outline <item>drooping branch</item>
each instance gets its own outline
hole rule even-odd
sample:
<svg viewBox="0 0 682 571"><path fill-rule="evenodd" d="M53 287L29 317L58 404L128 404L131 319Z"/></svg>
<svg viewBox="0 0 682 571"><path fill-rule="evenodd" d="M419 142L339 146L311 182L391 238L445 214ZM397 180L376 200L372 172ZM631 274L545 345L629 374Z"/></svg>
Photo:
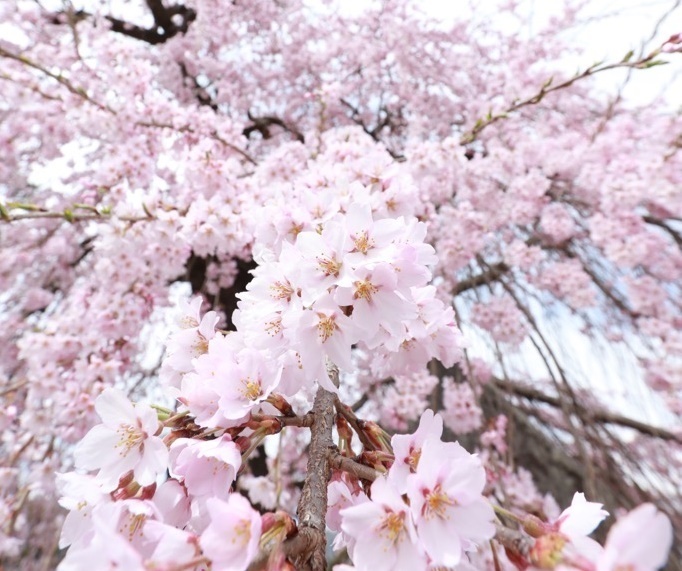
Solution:
<svg viewBox="0 0 682 571"><path fill-rule="evenodd" d="M663 428L654 426L631 418L604 410L594 409L585 412L592 421L620 426L633 429L643 434L654 437L677 442L682 443L682 436L669 431ZM562 398L548 395L532 387L500 379L494 379L496 385L507 393L516 395L527 399L545 403L560 408Z"/></svg>
<svg viewBox="0 0 682 571"><path fill-rule="evenodd" d="M510 271L509 266L503 262L502 262L488 266L487 270L471 277L457 282L452 295L458 295L468 290L485 285L487 285L497 280L506 273Z"/></svg>
<svg viewBox="0 0 682 571"><path fill-rule="evenodd" d="M525 107L540 103L548 94L567 88L579 81L603 72L615 69L645 69L666 63L656 59L662 52L662 47L633 60L633 52L629 52L621 61L608 64L601 62L592 65L568 79L553 85L553 78L549 78L547 82L533 95L525 99L515 101L503 111L499 113L490 112L486 117L478 120L472 129L463 134L460 140L463 145L471 144L482 131L491 125L508 118L510 114L515 112Z"/></svg>
<svg viewBox="0 0 682 571"><path fill-rule="evenodd" d="M83 204L75 204L60 211L51 211L35 205L15 203L10 203L4 204L0 203L0 221L8 222L12 222L30 219L61 219L71 223L94 220L115 219L127 222L133 223L141 221L154 219L154 217L146 208L145 215L137 216L119 216L114 214L109 207L100 208Z"/></svg>

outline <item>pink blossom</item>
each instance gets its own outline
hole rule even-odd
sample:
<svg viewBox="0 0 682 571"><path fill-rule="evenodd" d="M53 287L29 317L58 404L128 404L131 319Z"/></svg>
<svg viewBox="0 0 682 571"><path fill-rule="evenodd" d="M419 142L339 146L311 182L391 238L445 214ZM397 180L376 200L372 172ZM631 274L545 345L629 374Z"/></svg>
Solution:
<svg viewBox="0 0 682 571"><path fill-rule="evenodd" d="M669 518L657 509L653 504L645 503L630 512L615 523L609 533L602 553L597 562L597 571L617 571L623 569L635 571L654 571L664 566L673 542L673 530Z"/></svg>
<svg viewBox="0 0 682 571"><path fill-rule="evenodd" d="M57 569L61 571L84 571L94 569L105 571L118 571L122 569L129 571L146 571L142 556L123 537L110 527L109 523L101 515L94 518L95 533L91 540L85 545L79 548L69 550Z"/></svg>
<svg viewBox="0 0 682 571"><path fill-rule="evenodd" d="M371 501L358 504L341 510L341 528L346 535L351 537L354 541L348 549L356 568L361 570L386 571L396 569L415 570L426 569L426 559L417 541L416 532L411 518L409 506L405 503L400 494L386 478L379 478L371 486Z"/></svg>
<svg viewBox="0 0 682 571"><path fill-rule="evenodd" d="M495 533L493 522L495 517L492 507L482 495L486 480L485 471L479 459L471 455L457 443L444 443L430 438L423 445L420 459L415 472L408 477L407 492L420 541L433 564L449 567L458 564L461 560L463 552L472 550L491 539Z"/></svg>
<svg viewBox="0 0 682 571"><path fill-rule="evenodd" d="M261 531L261 520L260 516L243 496L233 492L226 501L218 498L212 498L206 503L211 520L208 526L201 535L200 543L204 553L212 560L212 570L217 571L245 571L257 552Z"/></svg>
<svg viewBox="0 0 682 571"><path fill-rule="evenodd" d="M75 449L76 465L80 468L99 471L97 476L107 490L112 490L117 486L119 478L129 470L133 470L136 481L141 485L145 486L153 483L158 475L164 471L167 465L168 451L162 440L155 435L160 428L156 413L152 408L140 403L133 405L119 389L107 388L95 401L95 408L103 423L93 427Z"/></svg>
<svg viewBox="0 0 682 571"><path fill-rule="evenodd" d="M325 357L328 356L336 365L345 370L352 370L351 353L351 347L359 338L360 332L328 294L318 299L310 308L290 313L282 320L291 337L292 347L297 350L301 357L303 367L308 377L318 380L329 390L336 390L328 379L326 371Z"/></svg>
<svg viewBox="0 0 682 571"><path fill-rule="evenodd" d="M62 495L59 501L60 505L69 511L64 521L58 545L63 548L89 536L93 526L92 517L92 512L95 507L111 501L110 494L104 490L101 483L93 476L71 473L57 474L57 485Z"/></svg>
<svg viewBox="0 0 682 571"><path fill-rule="evenodd" d="M242 419L255 408L267 399L270 394L278 385L282 374L282 367L269 359L267 355L257 350L249 349L243 349L229 360L221 364L220 376L215 379L220 411L226 418L235 420ZM222 356L214 356L220 360Z"/></svg>
<svg viewBox="0 0 682 571"><path fill-rule="evenodd" d="M171 449L171 473L178 476L184 483L189 493L195 496L209 496L221 498L227 498L232 484L241 465L241 454L238 448L228 435L211 440L201 441L190 439L179 439L174 442Z"/></svg>
<svg viewBox="0 0 682 571"><path fill-rule="evenodd" d="M426 409L420 419L417 430L412 435L394 435L390 441L394 452L395 459L390 472L390 476L397 487L404 490L409 474L416 472L421 457L423 444L428 440L439 440L443 430L443 421L441 416L435 413L430 409Z"/></svg>
<svg viewBox="0 0 682 571"><path fill-rule="evenodd" d="M374 348L390 336L401 335L403 331L402 322L416 318L416 308L414 303L398 294L398 274L389 264L381 263L371 269L364 267L359 268L339 282L334 299L340 306L353 306L351 319L362 332L362 339L369 349Z"/></svg>

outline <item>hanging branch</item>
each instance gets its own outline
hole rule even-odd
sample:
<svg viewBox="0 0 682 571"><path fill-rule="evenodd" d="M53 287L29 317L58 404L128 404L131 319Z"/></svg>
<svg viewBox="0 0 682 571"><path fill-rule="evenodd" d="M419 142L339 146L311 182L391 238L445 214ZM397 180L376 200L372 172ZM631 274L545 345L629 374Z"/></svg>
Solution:
<svg viewBox="0 0 682 571"><path fill-rule="evenodd" d="M482 131L491 125L508 118L510 114L525 107L539 103L549 94L571 86L578 81L605 71L622 68L629 69L645 69L668 63L664 61L656 59L663 51L662 46L648 54L633 61L634 52L628 52L621 61L608 64L601 62L596 63L563 82L553 85L553 78L549 78L537 93L525 99L515 101L503 111L499 113L489 112L485 118L477 120L473 128L462 135L460 141L463 146L474 142Z"/></svg>

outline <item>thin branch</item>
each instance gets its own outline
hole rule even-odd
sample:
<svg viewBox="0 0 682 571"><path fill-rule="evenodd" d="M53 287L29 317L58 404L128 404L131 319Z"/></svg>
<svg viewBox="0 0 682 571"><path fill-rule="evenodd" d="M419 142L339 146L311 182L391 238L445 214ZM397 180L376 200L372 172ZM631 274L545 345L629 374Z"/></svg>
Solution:
<svg viewBox="0 0 682 571"><path fill-rule="evenodd" d="M335 452L330 452L330 464L333 469L341 470L349 473L363 480L374 481L380 476L380 473L372 468L359 463L352 459Z"/></svg>
<svg viewBox="0 0 682 571"><path fill-rule="evenodd" d="M489 284L497 280L511 269L507 264L501 262L488 267L487 270L464 280L458 281L453 291L453 295L457 295L474 288Z"/></svg>
<svg viewBox="0 0 682 571"><path fill-rule="evenodd" d="M290 133L298 142L305 143L305 139L302 133L295 128L276 116L265 116L259 117L253 116L249 110L247 114L252 123L243 129L242 134L248 139L253 132L259 132L264 139L271 138L270 127L274 125L279 127L285 131Z"/></svg>
<svg viewBox="0 0 682 571"><path fill-rule="evenodd" d="M84 88L76 86L62 75L52 72L39 64L22 55L12 53L0 47L0 57L6 57L21 63L36 70L53 79L65 87L71 93L79 97L99 109L115 116L117 115L115 110L100 103L87 94ZM153 121L136 121L134 125L142 127L147 127L167 129L182 133L196 134L195 130L189 126L177 127L168 123L161 123ZM212 132L209 136L226 147L236 152L252 164L257 166L257 161L244 150L220 137L216 132ZM35 91L35 87L27 86L27 88Z"/></svg>
<svg viewBox="0 0 682 571"><path fill-rule="evenodd" d="M0 391L0 397L5 396L10 393L13 392L17 391L24 387L28 385L28 381L22 381L1 390Z"/></svg>
<svg viewBox="0 0 682 571"><path fill-rule="evenodd" d="M41 208L30 205L23 205L19 207L14 207L10 204L6 205L0 204L0 221L11 222L30 219L62 219L70 223L94 220L115 219L133 223L155 218L147 212L144 216L118 216L112 213L110 209L97 209L93 207L84 208L85 212L76 212L73 210L80 207L78 205L59 211L46 211ZM17 213L11 211L15 208L23 210Z"/></svg>
<svg viewBox="0 0 682 571"><path fill-rule="evenodd" d="M166 129L181 133L185 133L196 134L196 131L190 126L177 127L169 123L161 123L154 121L141 121L134 124L141 126L148 127ZM254 165L258 164L256 160L244 150L228 142L224 139L214 132L209 136L228 148L232 149L243 157L249 162Z"/></svg>
<svg viewBox="0 0 682 571"><path fill-rule="evenodd" d="M568 79L553 86L551 77L536 94L525 99L513 103L502 112L494 114L490 113L483 119L479 119L471 130L463 134L460 141L463 145L472 143L484 129L501 120L508 118L510 114L527 106L534 105L542 101L548 94L571 86L578 81L605 71L622 68L631 69L646 69L666 62L654 59L661 54L661 47L642 57L634 61L631 60L633 53L628 53L621 61L609 64L597 63Z"/></svg>
<svg viewBox="0 0 682 571"><path fill-rule="evenodd" d="M494 539L503 546L520 555L527 556L532 548L535 541L529 536L520 531L511 529L496 523L496 533Z"/></svg>
<svg viewBox="0 0 682 571"><path fill-rule="evenodd" d="M674 229L668 225L665 221L655 217L646 215L642 217L645 223L657 226L661 228L667 232L674 240L679 247L682 248L682 235Z"/></svg>
<svg viewBox="0 0 682 571"><path fill-rule="evenodd" d="M115 113L112 109L102 104L91 98L83 88L77 87L70 81L60 74L55 73L47 69L41 65L24 56L10 52L0 46L0 57L11 59L36 70L53 79L65 87L71 93L85 100L99 109L111 113Z"/></svg>
<svg viewBox="0 0 682 571"><path fill-rule="evenodd" d="M654 437L677 442L682 443L682 435L679 435L662 428L650 425L646 423L604 410L594 409L595 410L583 411L590 419L597 422L616 425L633 429L641 433ZM545 394L541 391L529 386L508 381L501 379L494 379L494 384L506 392L525 398L549 404L561 409L561 398Z"/></svg>

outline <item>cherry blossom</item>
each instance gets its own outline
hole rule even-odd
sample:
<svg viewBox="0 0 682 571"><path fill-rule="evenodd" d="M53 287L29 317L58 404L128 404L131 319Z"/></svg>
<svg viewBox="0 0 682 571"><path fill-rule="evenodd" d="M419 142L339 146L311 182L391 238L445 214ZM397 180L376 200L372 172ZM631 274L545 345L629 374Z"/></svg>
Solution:
<svg viewBox="0 0 682 571"><path fill-rule="evenodd" d="M226 501L216 498L212 499L206 504L212 521L201 536L200 542L204 552L211 558L215 571L245 571L256 553L261 532L261 518L245 498L236 493L230 495Z"/></svg>
<svg viewBox="0 0 682 571"><path fill-rule="evenodd" d="M107 387L95 401L95 408L103 423L93 427L78 445L75 451L76 463L79 468L98 471L97 477L107 491L114 489L118 483L119 478L129 470L133 471L135 478L140 485L148 485L154 482L159 474L166 468L168 452L164 443L156 436L159 426L156 412L145 404L133 405L120 390Z"/></svg>
<svg viewBox="0 0 682 571"><path fill-rule="evenodd" d="M379 479L372 486L372 501L363 503L341 510L342 530L354 540L349 552L358 569L368 569L387 570L395 568L397 564L407 569L426 569L426 557L420 549L416 537L416 532L410 515L409 508L395 488L387 480Z"/></svg>
<svg viewBox="0 0 682 571"><path fill-rule="evenodd" d="M678 418L682 408L681 119L666 94L643 104L630 98L630 87L674 76L680 50L679 7L641 18L642 48L634 37L606 62L571 37L590 20L611 39L610 19L595 18L578 0L557 3L529 29L526 2L503 2L495 19L477 8L446 16L415 0L363 3L351 9L343 1L221 2L210 0L83 2L10 0L0 3L2 79L0 151L0 568L199 571L256 567L324 569L332 546L337 569L646 570L677 563L672 529L682 530L682 450ZM591 536L606 512L621 513L603 546ZM599 79L628 74L622 91ZM588 491L561 512L578 482Z"/></svg>
<svg viewBox="0 0 682 571"><path fill-rule="evenodd" d="M627 567L636 571L646 571L660 569L665 565L673 540L673 530L669 519L651 504L643 504L618 520L609 532L603 551L597 562L597 571L609 571Z"/></svg>

